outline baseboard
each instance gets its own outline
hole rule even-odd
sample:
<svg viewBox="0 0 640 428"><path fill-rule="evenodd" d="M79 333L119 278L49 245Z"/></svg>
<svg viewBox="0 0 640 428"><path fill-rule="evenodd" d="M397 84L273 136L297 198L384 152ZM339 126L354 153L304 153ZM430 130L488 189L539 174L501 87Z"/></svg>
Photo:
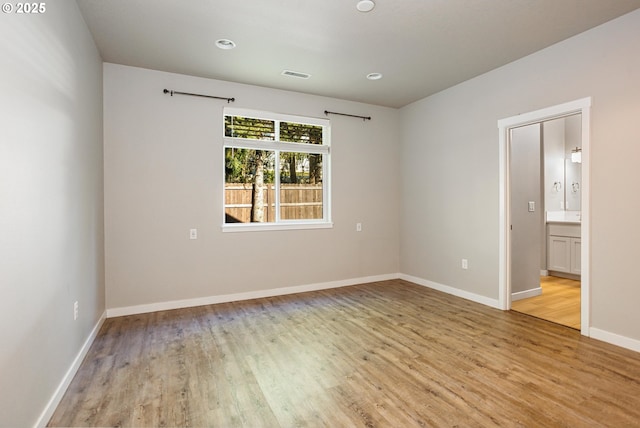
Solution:
<svg viewBox="0 0 640 428"><path fill-rule="evenodd" d="M45 427L53 415L63 396L78 370L95 339L100 329L106 318L106 312L104 312L92 330L69 368L65 374L62 380L41 414L34 426L37 427Z"/></svg>
<svg viewBox="0 0 640 428"><path fill-rule="evenodd" d="M581 279L581 275L574 274L555 271L549 271L547 276L551 276L568 279L580 281Z"/></svg>
<svg viewBox="0 0 640 428"><path fill-rule="evenodd" d="M589 337L599 340L634 351L640 352L640 340L633 339L613 333L592 327L589 327Z"/></svg>
<svg viewBox="0 0 640 428"><path fill-rule="evenodd" d="M343 287L365 283L398 279L402 279L407 281L497 309L501 309L498 299L494 299L410 275L399 273L355 278L343 280L249 292L163 302L107 309L106 314L107 318L166 310L176 309L268 297ZM604 331L599 329L589 328L590 337L635 351L640 352L640 341ZM55 408L77 368L75 360L73 365L59 389L57 401L53 399L47 408L52 407L51 414ZM541 289L534 289L512 294L512 301L540 294ZM99 327L104 319L99 323L83 348L84 354L92 341ZM78 355L77 362L78 367L84 355ZM45 418L45 412L41 418L46 423L51 415Z"/></svg>
<svg viewBox="0 0 640 428"><path fill-rule="evenodd" d="M210 296L198 298L154 303L107 309L107 318L130 315L200 306L214 304L255 299L258 298L270 297L342 287L366 283L396 279L400 277L399 273L355 278L343 280L272 289L240 293Z"/></svg>
<svg viewBox="0 0 640 428"><path fill-rule="evenodd" d="M519 292L516 292L512 293L511 298L512 301L515 301L524 299L541 295L542 294L542 290L541 286L536 288Z"/></svg>
<svg viewBox="0 0 640 428"><path fill-rule="evenodd" d="M255 291L242 293L208 296L199 298L176 300L123 307L109 308L106 312L107 318L131 315L200 306L269 297L335 288L373 282L397 279L401 279L472 301L492 307L500 309L498 299L493 299L445 285L413 276L399 273L371 276L320 283Z"/></svg>
<svg viewBox="0 0 640 428"><path fill-rule="evenodd" d="M423 286L430 288L475 302L498 309L501 309L498 299L493 299L473 293L458 289L453 287L405 274L400 274L399 278Z"/></svg>

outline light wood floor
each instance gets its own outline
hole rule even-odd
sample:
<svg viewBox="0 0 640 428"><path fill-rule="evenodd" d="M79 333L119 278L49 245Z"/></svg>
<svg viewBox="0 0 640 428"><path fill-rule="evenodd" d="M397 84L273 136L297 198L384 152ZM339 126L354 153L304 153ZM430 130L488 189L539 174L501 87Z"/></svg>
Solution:
<svg viewBox="0 0 640 428"><path fill-rule="evenodd" d="M50 426L143 426L292 427L296 426L365 427L452 426L590 427L595 426L627 427L640 425L640 354L581 336L577 331L511 311L501 311L406 282L395 280L316 292L108 319L50 422Z"/></svg>
<svg viewBox="0 0 640 428"><path fill-rule="evenodd" d="M533 297L512 302L512 310L520 312L563 325L580 330L581 325L580 314L581 316L580 297L580 281L549 276L541 277L541 282L542 294L538 296Z"/></svg>

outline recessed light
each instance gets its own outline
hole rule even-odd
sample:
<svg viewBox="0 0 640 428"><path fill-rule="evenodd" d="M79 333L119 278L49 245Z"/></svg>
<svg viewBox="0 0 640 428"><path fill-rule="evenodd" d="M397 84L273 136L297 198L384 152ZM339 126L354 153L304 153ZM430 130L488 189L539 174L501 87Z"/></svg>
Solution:
<svg viewBox="0 0 640 428"><path fill-rule="evenodd" d="M375 73L371 73L367 74L366 78L370 80L378 80L382 78L384 76L380 73L374 72Z"/></svg>
<svg viewBox="0 0 640 428"><path fill-rule="evenodd" d="M363 12L369 12L374 9L375 5L374 1L368 0L359 0L356 6L358 11Z"/></svg>
<svg viewBox="0 0 640 428"><path fill-rule="evenodd" d="M217 47L221 49L228 50L232 49L236 47L236 43L231 40L227 39L220 39L215 42Z"/></svg>

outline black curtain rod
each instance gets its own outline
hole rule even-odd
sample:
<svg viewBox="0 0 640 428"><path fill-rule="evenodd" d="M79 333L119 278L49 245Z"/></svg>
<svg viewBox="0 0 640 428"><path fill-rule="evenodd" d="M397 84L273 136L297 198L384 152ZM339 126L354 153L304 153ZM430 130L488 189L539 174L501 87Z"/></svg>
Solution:
<svg viewBox="0 0 640 428"><path fill-rule="evenodd" d="M333 112L325 110L324 112L326 116L327 115L331 114L345 116L359 118L363 119L363 121L367 120L371 120L371 117L369 116L364 116L348 114L343 113Z"/></svg>
<svg viewBox="0 0 640 428"><path fill-rule="evenodd" d="M175 91L166 89L164 89L163 92L165 94L169 94L172 96L175 94L201 97L217 99L225 100L229 103L235 101L235 98L220 97L216 96L207 95L191 93Z"/></svg>

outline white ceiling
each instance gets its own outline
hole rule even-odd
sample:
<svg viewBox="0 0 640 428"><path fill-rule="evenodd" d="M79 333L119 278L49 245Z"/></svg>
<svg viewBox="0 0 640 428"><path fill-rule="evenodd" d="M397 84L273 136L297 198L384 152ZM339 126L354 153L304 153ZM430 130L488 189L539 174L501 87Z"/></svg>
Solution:
<svg viewBox="0 0 640 428"><path fill-rule="evenodd" d="M302 92L393 107L400 107L520 58L640 7L640 0L375 0L376 8L368 13L357 12L355 0L77 0L104 61L164 71ZM221 38L231 39L238 45L233 51L215 48L215 41ZM280 75L285 69L312 74L305 80ZM364 77L372 72L382 73L384 77L376 82Z"/></svg>

